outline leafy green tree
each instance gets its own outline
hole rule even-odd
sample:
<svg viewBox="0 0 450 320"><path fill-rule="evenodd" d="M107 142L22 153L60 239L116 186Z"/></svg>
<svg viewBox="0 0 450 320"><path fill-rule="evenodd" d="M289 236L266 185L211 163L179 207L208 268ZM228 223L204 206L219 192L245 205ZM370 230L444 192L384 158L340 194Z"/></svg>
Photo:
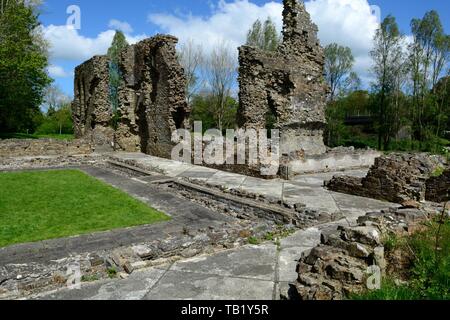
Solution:
<svg viewBox="0 0 450 320"><path fill-rule="evenodd" d="M263 24L259 19L255 21L250 30L248 31L246 45L255 47L263 50L270 51L276 51L281 41L281 37L277 30L275 25L269 16Z"/></svg>
<svg viewBox="0 0 450 320"><path fill-rule="evenodd" d="M109 68L110 70L110 99L112 107L113 113L116 114L118 107L119 102L118 95L118 90L121 83L121 74L119 68L120 53L129 46L125 36L122 31L117 30L113 39L111 46L108 50L107 54L110 60Z"/></svg>
<svg viewBox="0 0 450 320"><path fill-rule="evenodd" d="M39 112L39 107L43 100L45 89L51 82L46 70L48 63L46 45L39 33L39 24L37 9L34 3L17 0L1 0L0 7L0 132L34 131L35 127L33 120Z"/></svg>
<svg viewBox="0 0 450 320"><path fill-rule="evenodd" d="M356 81L357 75L351 72L354 62L354 58L350 48L341 46L335 43L325 46L325 71L326 79L331 89L330 100L334 101L335 97L347 86L351 85L351 81Z"/></svg>
<svg viewBox="0 0 450 320"><path fill-rule="evenodd" d="M432 138L428 135L435 131L430 126L427 119L435 117L436 106L436 100L434 96L435 92L430 92L432 88L435 88L437 83L449 61L450 40L449 35L445 34L439 15L436 11L433 10L426 13L422 19L413 19L411 22L411 29L413 36L413 43L409 46L410 56L413 107L413 122L414 136L417 140L422 141Z"/></svg>
<svg viewBox="0 0 450 320"><path fill-rule="evenodd" d="M398 121L395 121L397 109L393 108L392 98L394 93L399 89L397 85L399 80L397 79L402 73L400 68L403 64L405 58L403 54L404 38L399 29L395 17L389 15L384 19L376 33L374 40L374 48L370 53L373 60L373 65L372 72L375 78L374 87L377 93L377 107L375 111L377 115L378 125L378 149L388 149L391 138L396 132Z"/></svg>
<svg viewBox="0 0 450 320"><path fill-rule="evenodd" d="M216 116L215 103L216 105L216 97L210 93L200 94L194 96L192 102L192 106L191 121L202 121L203 125L203 130L205 131L209 129L218 129L217 125ZM232 96L226 96L224 106L224 113L222 121L224 129L230 129L235 128L236 124L236 115L238 106L238 102Z"/></svg>

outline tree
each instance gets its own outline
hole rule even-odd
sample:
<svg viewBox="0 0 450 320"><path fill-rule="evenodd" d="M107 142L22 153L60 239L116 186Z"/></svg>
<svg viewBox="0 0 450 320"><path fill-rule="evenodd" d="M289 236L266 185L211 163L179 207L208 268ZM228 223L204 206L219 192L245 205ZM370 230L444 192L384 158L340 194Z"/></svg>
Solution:
<svg viewBox="0 0 450 320"><path fill-rule="evenodd" d="M330 100L334 101L336 96L340 93L340 91L345 89L345 85L352 85L352 81L358 82L356 73L351 73L352 67L353 69L354 58L350 48L341 46L335 43L333 43L325 47L325 69L326 79L331 89Z"/></svg>
<svg viewBox="0 0 450 320"><path fill-rule="evenodd" d="M18 0L0 0L0 119L0 131L6 132L21 131L34 131L34 125L33 120L39 112L39 107L43 100L45 88L52 82L46 71L48 65L47 52L44 41L39 40L43 38L40 33L36 3Z"/></svg>
<svg viewBox="0 0 450 320"><path fill-rule="evenodd" d="M269 16L263 24L260 20L256 20L247 34L247 38L246 45L251 46L267 51L276 51L281 41L281 37L277 30L275 25Z"/></svg>
<svg viewBox="0 0 450 320"><path fill-rule="evenodd" d="M63 93L60 88L56 85L50 85L50 86L46 88L45 93L43 106L47 111L47 113L52 112L53 112L59 109L64 105L70 104L70 97Z"/></svg>
<svg viewBox="0 0 450 320"><path fill-rule="evenodd" d="M129 46L125 36L122 31L117 30L113 39L111 46L108 50L107 54L110 60L109 64L110 76L110 100L112 108L113 113L117 113L119 101L118 96L118 90L121 83L121 74L119 68L120 53Z"/></svg>
<svg viewBox="0 0 450 320"><path fill-rule="evenodd" d="M64 129L65 133L71 133L67 131L72 131L68 128L72 125L70 105L72 100L65 94L64 94L58 86L52 85L47 88L44 99L44 103L43 106L47 109L46 115L43 122L38 130L41 130L42 134L42 125L48 129L49 127L52 132L43 132L50 134L57 133L62 134ZM55 125L49 125L49 122L55 123L58 129L58 132L55 132Z"/></svg>
<svg viewBox="0 0 450 320"><path fill-rule="evenodd" d="M217 44L208 58L206 68L206 76L213 100L212 103L214 118L218 129L222 130L224 127L224 119L227 112L227 99L231 94L231 89L235 78L237 67L235 57L230 47L226 43L222 42Z"/></svg>
<svg viewBox="0 0 450 320"><path fill-rule="evenodd" d="M411 29L413 36L413 42L409 47L409 54L411 69L411 76L413 100L413 112L414 134L415 138L420 141L424 141L427 137L427 133L431 132L430 128L426 129L427 123L426 117L430 118L431 114L436 107L434 97L430 97L430 90L435 87L445 67L448 63L450 44L449 36L445 35L439 15L436 11L433 10L426 13L422 19L413 19L411 22Z"/></svg>
<svg viewBox="0 0 450 320"><path fill-rule="evenodd" d="M191 121L201 121L203 126L203 130L213 129L217 128L216 124L215 109L215 100L214 96L207 92L195 95L192 100L192 104ZM236 124L236 115L238 107L238 102L232 97L226 97L225 102L224 114L223 119L223 126L226 128L234 128Z"/></svg>
<svg viewBox="0 0 450 320"><path fill-rule="evenodd" d="M187 80L186 87L186 96L188 105L191 105L193 96L197 93L201 85L200 79L198 74L202 65L204 62L204 57L203 48L199 45L195 44L191 38L184 44L180 48L178 55L179 62L183 66Z"/></svg>
<svg viewBox="0 0 450 320"><path fill-rule="evenodd" d="M395 18L390 15L385 18L380 27L377 31L374 40L374 49L370 54L373 60L373 65L372 72L375 78L373 86L377 93L377 102L375 111L378 116L378 145L379 149L387 149L391 138L396 129L396 117L397 111L393 107L392 98L394 93L399 90L399 78L403 73L403 65L405 59L403 51L404 43L403 44L404 37L400 32Z"/></svg>

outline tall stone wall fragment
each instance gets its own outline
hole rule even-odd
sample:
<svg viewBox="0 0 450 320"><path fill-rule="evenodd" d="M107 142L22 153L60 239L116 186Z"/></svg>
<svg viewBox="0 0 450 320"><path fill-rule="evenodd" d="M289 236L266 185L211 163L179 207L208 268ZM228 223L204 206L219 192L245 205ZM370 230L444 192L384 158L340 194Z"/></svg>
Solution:
<svg viewBox="0 0 450 320"><path fill-rule="evenodd" d="M120 118L115 141L118 148L125 151L140 151L155 156L170 158L173 145L171 140L172 134L176 129L189 127L189 112L185 97L185 88L186 80L183 69L177 59L175 46L178 40L173 36L158 35L152 38L144 40L128 48L122 52L119 67L123 76L123 84L119 90L119 106Z"/></svg>
<svg viewBox="0 0 450 320"><path fill-rule="evenodd" d="M240 66L239 70L240 102L238 113L238 123L239 127L258 129L266 128L268 119L275 119L275 128L280 129L281 137L281 150L284 155L301 151L308 155L324 154L326 150L323 139L323 133L326 123L325 115L326 97L329 90L323 78L324 68L324 52L317 38L318 27L312 23L303 3L293 0L284 0L283 22L283 42L276 52L267 52L253 47L245 46L239 48L239 58Z"/></svg>
<svg viewBox="0 0 450 320"><path fill-rule="evenodd" d="M89 136L97 150L112 149L133 152L142 152L155 156L170 158L173 145L172 140L172 134L176 129L189 127L189 116L190 112L187 106L185 95L186 80L183 69L177 59L176 50L177 38L170 36L158 35L128 47L121 52L119 64L122 81L118 94L119 99L118 122L116 130L112 128L113 113L109 95L109 59L105 56L96 56L76 68L75 87L75 98L72 106L75 129L75 133L78 138Z"/></svg>
<svg viewBox="0 0 450 320"><path fill-rule="evenodd" d="M74 124L74 129L76 138L84 138L90 141L98 149L112 150L114 131L111 126L112 110L109 98L109 59L105 56L95 56L75 69L74 98L72 105L72 113Z"/></svg>

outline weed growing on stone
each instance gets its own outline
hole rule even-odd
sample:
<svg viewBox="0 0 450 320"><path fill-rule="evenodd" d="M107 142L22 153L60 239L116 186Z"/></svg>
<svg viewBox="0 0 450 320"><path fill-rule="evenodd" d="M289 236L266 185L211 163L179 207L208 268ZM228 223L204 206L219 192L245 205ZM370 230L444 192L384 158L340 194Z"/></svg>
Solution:
<svg viewBox="0 0 450 320"><path fill-rule="evenodd" d="M400 283L395 279L395 275L391 275L383 281L381 289L350 297L351 299L366 300L416 300L420 299L427 300L450 300L450 220L444 211L441 216L433 221L429 222L424 226L424 230L418 232L405 238L401 238L394 236L390 236L384 241L387 251L393 251L397 249L403 250L410 253L412 262L408 270L409 278L404 282Z"/></svg>
<svg viewBox="0 0 450 320"><path fill-rule="evenodd" d="M108 268L107 270L108 276L109 278L113 278L117 277L117 270L114 268Z"/></svg>

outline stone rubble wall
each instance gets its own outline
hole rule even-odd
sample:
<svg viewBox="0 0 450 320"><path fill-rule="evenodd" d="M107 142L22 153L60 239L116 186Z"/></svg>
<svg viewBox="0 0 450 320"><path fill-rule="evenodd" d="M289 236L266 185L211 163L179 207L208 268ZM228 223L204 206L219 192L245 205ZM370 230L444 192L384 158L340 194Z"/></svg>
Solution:
<svg viewBox="0 0 450 320"><path fill-rule="evenodd" d="M74 96L74 100L72 104L72 115L74 123L74 130L76 138L84 138L91 141L98 151L112 151L113 147L114 131L111 126L112 116L113 114L109 96L109 60L107 56L95 56L75 69Z"/></svg>
<svg viewBox="0 0 450 320"><path fill-rule="evenodd" d="M429 179L426 183L426 199L430 201L441 203L443 202L450 201L450 169L447 169L443 174L437 177L433 177Z"/></svg>
<svg viewBox="0 0 450 320"><path fill-rule="evenodd" d="M326 123L325 115L326 97L329 90L323 78L324 64L324 53L317 37L318 27L312 23L303 3L296 0L284 0L283 22L283 42L276 52L266 52L256 48L245 46L239 48L239 82L240 90L239 94L238 125L243 128L262 129L266 128L266 115L271 114L276 120L275 128L280 129L282 152L284 154L300 151L313 155L325 153L326 149L323 139L323 133Z"/></svg>
<svg viewBox="0 0 450 320"><path fill-rule="evenodd" d="M354 195L388 201L396 203L402 203L409 200L422 201L426 200L426 183L436 169L444 165L441 159L437 156L433 156L425 154L396 153L380 157L376 159L368 174L365 178L357 178L344 176L340 177L335 177L330 181L326 182L326 186L329 190L346 193Z"/></svg>
<svg viewBox="0 0 450 320"><path fill-rule="evenodd" d="M75 133L78 138L84 137L91 140L97 151L109 151L116 150L134 152L142 152L159 157L170 158L173 145L171 141L172 133L179 128L189 128L189 111L186 101L186 79L183 69L177 59L176 50L177 38L166 35L158 35L126 48L121 54L119 66L123 82L119 89L119 116L117 130L113 129L113 112L109 96L109 61L107 56L95 56L75 69L75 98L72 105Z"/></svg>
<svg viewBox="0 0 450 320"><path fill-rule="evenodd" d="M79 140L67 141L52 139L6 139L4 140L0 140L0 158L28 157L39 156L59 156L82 155L86 155L92 153L93 149L90 143L84 140Z"/></svg>
<svg viewBox="0 0 450 320"><path fill-rule="evenodd" d="M122 53L119 65L124 81L119 90L119 107L120 115L119 127L116 133L116 140L117 148L123 151L140 151L155 156L166 158L170 158L172 149L174 145L171 140L172 134L176 129L183 128L189 129L189 117L190 111L187 106L185 89L186 85L186 79L183 69L177 59L176 48L177 38L166 35L159 35L144 40L126 49Z"/></svg>
<svg viewBox="0 0 450 320"><path fill-rule="evenodd" d="M420 223L442 212L442 207L430 207L420 209L394 208L387 211L373 212L359 218L357 227L339 227L336 231L326 234L322 234L320 245L312 249L310 253L302 256L297 266L298 278L293 287L295 291L291 292L291 299L310 300L342 300L347 298L349 294L358 294L367 290L367 280L369 276L368 268L372 266L378 266L383 277L390 269L383 242L386 236L392 234L404 235L414 231Z"/></svg>

